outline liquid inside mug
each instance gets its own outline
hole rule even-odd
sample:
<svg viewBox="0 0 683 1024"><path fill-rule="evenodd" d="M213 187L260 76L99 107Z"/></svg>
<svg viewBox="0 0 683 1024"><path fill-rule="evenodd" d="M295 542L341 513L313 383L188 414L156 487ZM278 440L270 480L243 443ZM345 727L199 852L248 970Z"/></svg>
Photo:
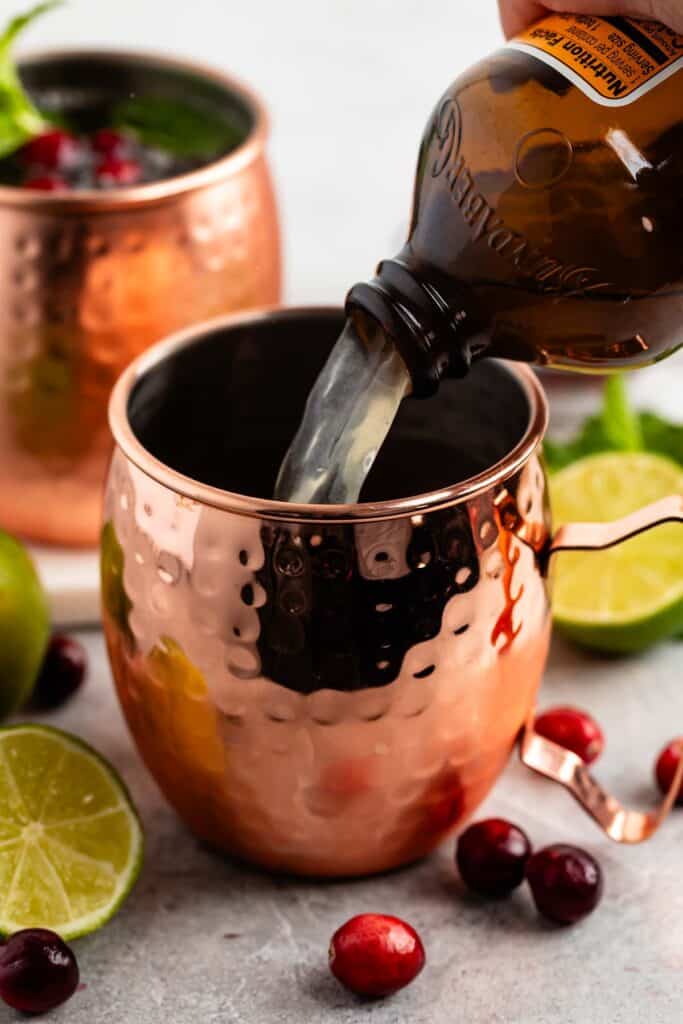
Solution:
<svg viewBox="0 0 683 1024"><path fill-rule="evenodd" d="M479 364L465 381L448 381L430 402L406 401L368 481L360 505L299 507L269 499L279 464L300 419L306 396L343 324L341 310L305 309L268 312L217 320L174 336L136 360L118 382L109 407L116 448L108 479L102 543L103 616L111 663L122 708L145 762L173 806L197 836L222 849L275 870L325 876L366 874L422 857L474 811L499 776L533 707L548 653L551 624L547 567L552 549L602 547L683 513L683 500L674 497L617 524L565 526L553 540L540 447L548 419L544 394L530 370L489 360ZM576 757L526 730L523 751L528 764L567 784L615 839L638 840L653 830L660 817L627 813L598 788Z"/></svg>

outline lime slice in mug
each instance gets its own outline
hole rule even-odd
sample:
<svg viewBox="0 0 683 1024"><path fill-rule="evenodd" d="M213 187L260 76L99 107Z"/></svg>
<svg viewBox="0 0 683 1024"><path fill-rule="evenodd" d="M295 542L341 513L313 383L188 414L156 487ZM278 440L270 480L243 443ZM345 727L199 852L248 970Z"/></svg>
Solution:
<svg viewBox="0 0 683 1024"><path fill-rule="evenodd" d="M41 927L52 929L68 940L98 929L116 912L134 884L142 863L143 833L127 791L111 765L80 740L56 729L35 725L21 725L0 729L0 932L6 936L22 928Z"/></svg>
<svg viewBox="0 0 683 1024"><path fill-rule="evenodd" d="M640 651L663 639L683 632L683 525L672 523L659 526L610 549L596 552L568 552L554 556L554 583L553 598L554 620L559 630L581 646L606 652L625 653ZM673 494L683 494L683 470L672 461L656 455L623 452L601 454L581 459L551 478L550 489L555 526L574 521L605 522L623 517L654 501Z"/></svg>

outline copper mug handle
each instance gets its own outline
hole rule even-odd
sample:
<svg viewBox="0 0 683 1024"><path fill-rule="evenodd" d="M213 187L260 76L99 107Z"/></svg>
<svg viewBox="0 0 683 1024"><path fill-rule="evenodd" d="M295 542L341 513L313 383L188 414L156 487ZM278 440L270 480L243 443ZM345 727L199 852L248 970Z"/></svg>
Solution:
<svg viewBox="0 0 683 1024"><path fill-rule="evenodd" d="M535 713L533 709L520 737L520 755L524 764L538 773L564 786L610 838L619 843L636 844L649 839L659 828L671 810L683 779L683 756L680 761L669 791L656 811L646 812L627 809L600 785L577 755L539 735L533 728ZM616 545L646 530L667 522L683 522L683 494L662 499L619 520L606 523L572 523L561 527L540 553L546 565L552 555L561 551L600 550ZM679 746L683 754L683 739Z"/></svg>

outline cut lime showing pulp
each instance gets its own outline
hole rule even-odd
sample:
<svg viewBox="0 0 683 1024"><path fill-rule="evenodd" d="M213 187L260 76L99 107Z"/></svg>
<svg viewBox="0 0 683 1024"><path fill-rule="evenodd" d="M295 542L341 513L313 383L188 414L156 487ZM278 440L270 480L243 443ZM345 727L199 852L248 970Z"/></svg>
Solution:
<svg viewBox="0 0 683 1024"><path fill-rule="evenodd" d="M555 623L560 630L580 645L605 652L624 653L640 651L663 639L683 633L683 525L672 523L658 526L608 550L595 552L567 552L554 557L553 607ZM550 483L553 514L556 526L575 521L604 522L620 518L667 495L683 494L683 471L674 463L660 456L627 452L601 454L582 459L558 473Z"/></svg>
<svg viewBox="0 0 683 1024"><path fill-rule="evenodd" d="M85 743L59 730L36 725L21 725L0 729L0 933L7 935L25 927L48 927L69 940L97 929L115 913L131 889L141 868L143 845L142 829L127 792L113 768Z"/></svg>

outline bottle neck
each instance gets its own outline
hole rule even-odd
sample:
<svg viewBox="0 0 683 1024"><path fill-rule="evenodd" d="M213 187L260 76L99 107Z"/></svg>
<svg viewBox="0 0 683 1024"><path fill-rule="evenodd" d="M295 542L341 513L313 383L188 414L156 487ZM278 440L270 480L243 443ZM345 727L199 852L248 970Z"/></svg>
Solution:
<svg viewBox="0 0 683 1024"><path fill-rule="evenodd" d="M429 268L428 274L413 267L400 257L379 263L375 278L369 282L356 284L347 294L346 311L363 337L367 332L367 319L375 321L396 346L408 368L412 379L414 396L421 397L433 395L443 378L465 376L474 360L484 354L489 344L485 335L486 319L477 309L474 298L467 287Z"/></svg>

